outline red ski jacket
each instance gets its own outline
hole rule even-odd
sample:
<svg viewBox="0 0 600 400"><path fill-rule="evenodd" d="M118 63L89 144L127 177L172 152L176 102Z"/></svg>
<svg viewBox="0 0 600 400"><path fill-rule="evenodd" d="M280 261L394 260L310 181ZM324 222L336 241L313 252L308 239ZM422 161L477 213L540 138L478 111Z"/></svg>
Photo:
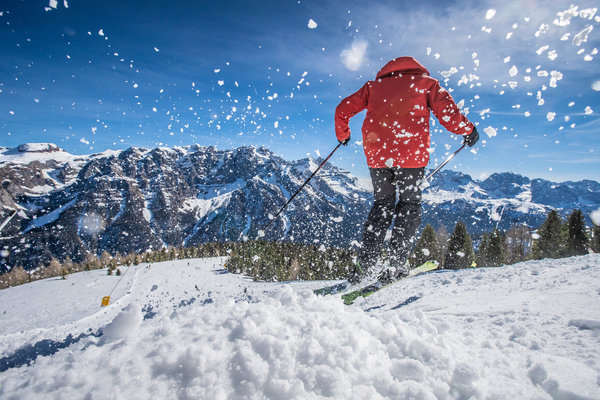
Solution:
<svg viewBox="0 0 600 400"><path fill-rule="evenodd" d="M410 168L426 167L429 160L430 136L429 120L431 110L442 125L451 132L461 135L466 135L472 132L474 126L460 111L449 93L439 85L438 80L430 77L428 70L412 57L401 57L388 62L378 73L375 81L368 81L361 89L341 101L335 111L335 128L337 139L343 141L350 137L349 118L367 108L367 112L362 128L364 150L369 168L399 167Z"/></svg>

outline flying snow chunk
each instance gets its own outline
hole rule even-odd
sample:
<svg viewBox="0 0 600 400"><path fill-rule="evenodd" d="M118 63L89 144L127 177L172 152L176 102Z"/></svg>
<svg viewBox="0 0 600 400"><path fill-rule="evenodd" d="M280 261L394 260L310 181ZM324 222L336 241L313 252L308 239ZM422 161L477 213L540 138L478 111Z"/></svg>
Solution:
<svg viewBox="0 0 600 400"><path fill-rule="evenodd" d="M161 51L156 47L154 47L154 51L157 52Z"/></svg>
<svg viewBox="0 0 600 400"><path fill-rule="evenodd" d="M486 133L490 138L496 136L497 134L497 130L494 128L490 126L483 129L484 133Z"/></svg>
<svg viewBox="0 0 600 400"><path fill-rule="evenodd" d="M308 23L308 27L309 29L313 29L317 28L317 24L312 18L310 19L309 19Z"/></svg>
<svg viewBox="0 0 600 400"><path fill-rule="evenodd" d="M548 121L553 121L556 115L556 113L552 112L548 112L546 117Z"/></svg>
<svg viewBox="0 0 600 400"><path fill-rule="evenodd" d="M599 226L600 226L600 208L598 208L590 214L590 217L594 225Z"/></svg>
<svg viewBox="0 0 600 400"><path fill-rule="evenodd" d="M557 81L562 79L563 78L563 74L561 72L557 71L551 71L550 74L551 77L549 85L551 87L557 87Z"/></svg>
<svg viewBox="0 0 600 400"><path fill-rule="evenodd" d="M79 230L83 233L87 235L92 236L99 234L105 227L105 223L104 219L100 216L94 213L90 213L81 217L80 221Z"/></svg>
<svg viewBox="0 0 600 400"><path fill-rule="evenodd" d="M591 32L593 29L593 25L590 25L575 35L572 40L573 45L580 47L582 43L587 42L588 36Z"/></svg>
<svg viewBox="0 0 600 400"><path fill-rule="evenodd" d="M100 29L98 32L99 35L101 36L105 36L103 29Z"/></svg>
<svg viewBox="0 0 600 400"><path fill-rule="evenodd" d="M538 30L537 32L536 30L535 36L538 37L542 34L545 34L549 29L549 25L547 24L541 24Z"/></svg>
<svg viewBox="0 0 600 400"><path fill-rule="evenodd" d="M578 16L579 12L578 11L578 6L572 5L571 6L571 7L565 11L559 12L557 14L559 18L554 20L553 23L558 26L566 26L570 24L572 18Z"/></svg>
<svg viewBox="0 0 600 400"><path fill-rule="evenodd" d="M425 180L427 179L422 179L418 184L419 189L422 191L429 187L430 185L429 181Z"/></svg>
<svg viewBox="0 0 600 400"><path fill-rule="evenodd" d="M368 42L361 40L355 40L352 44L350 49L346 49L341 52L342 63L351 71L356 71L360 68L364 61L366 52L368 46Z"/></svg>
<svg viewBox="0 0 600 400"><path fill-rule="evenodd" d="M587 106L584 111L586 115L594 114L593 113L593 111L591 107L589 106Z"/></svg>
<svg viewBox="0 0 600 400"><path fill-rule="evenodd" d="M514 65L510 68L509 73L509 75L512 77L516 76L518 73L518 68Z"/></svg>
<svg viewBox="0 0 600 400"><path fill-rule="evenodd" d="M591 88L595 91L600 91L600 80L598 81L596 81L592 83Z"/></svg>
<svg viewBox="0 0 600 400"><path fill-rule="evenodd" d="M488 9L486 13L485 18L488 20L492 19L495 15L496 14L496 10L494 9Z"/></svg>
<svg viewBox="0 0 600 400"><path fill-rule="evenodd" d="M107 325L103 329L102 342L109 343L122 340L126 340L134 336L135 333L139 327L143 319L141 308L138 304L133 303L128 305Z"/></svg>

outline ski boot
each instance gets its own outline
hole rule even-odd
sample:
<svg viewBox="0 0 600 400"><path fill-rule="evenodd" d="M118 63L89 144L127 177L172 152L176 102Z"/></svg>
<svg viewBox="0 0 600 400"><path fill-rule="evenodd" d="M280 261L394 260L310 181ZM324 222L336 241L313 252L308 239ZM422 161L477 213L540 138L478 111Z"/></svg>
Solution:
<svg viewBox="0 0 600 400"><path fill-rule="evenodd" d="M386 285L395 281L403 278L409 275L410 269L409 265L405 264L402 268L392 268L394 267L387 268L379 273L377 281L381 283L382 285Z"/></svg>

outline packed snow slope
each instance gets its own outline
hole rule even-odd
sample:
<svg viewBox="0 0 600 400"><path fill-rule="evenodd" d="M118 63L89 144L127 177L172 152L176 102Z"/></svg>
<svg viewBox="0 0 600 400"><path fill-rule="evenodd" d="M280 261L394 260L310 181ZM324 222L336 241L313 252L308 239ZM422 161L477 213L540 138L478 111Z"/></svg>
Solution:
<svg viewBox="0 0 600 400"><path fill-rule="evenodd" d="M0 291L0 398L113 399L177 398L182 399L342 398L371 399L600 399L600 254L566 259L535 261L505 267L433 272L400 282L348 307L337 296L317 297L311 291L325 282L257 283L223 269L224 258L183 260L130 267L113 293L110 306L100 308L101 298L110 293L120 277L106 275L106 270L80 273L64 279L50 279Z"/></svg>

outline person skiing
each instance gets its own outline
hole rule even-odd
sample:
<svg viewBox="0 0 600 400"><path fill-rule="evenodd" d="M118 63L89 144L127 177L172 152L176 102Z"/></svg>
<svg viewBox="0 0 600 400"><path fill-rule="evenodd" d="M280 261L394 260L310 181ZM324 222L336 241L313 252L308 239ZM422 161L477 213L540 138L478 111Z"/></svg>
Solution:
<svg viewBox="0 0 600 400"><path fill-rule="evenodd" d="M386 283L407 275L410 270L406 262L415 241L416 232L421 222L421 191L419 184L424 175L424 170L429 160L430 138L429 120L431 111L448 131L462 136L470 148L478 141L479 135L475 126L460 111L449 93L439 85L439 81L431 77L427 69L412 57L399 57L388 62L377 74L375 80L366 82L358 91L342 100L335 109L335 131L338 142L347 146L351 136L349 119L366 108L367 112L362 127L362 142L374 190L374 202L363 228L363 237L355 268L347 278L352 284L358 283L376 264L388 229L394 220L389 246L389 268L380 273L379 280Z"/></svg>

